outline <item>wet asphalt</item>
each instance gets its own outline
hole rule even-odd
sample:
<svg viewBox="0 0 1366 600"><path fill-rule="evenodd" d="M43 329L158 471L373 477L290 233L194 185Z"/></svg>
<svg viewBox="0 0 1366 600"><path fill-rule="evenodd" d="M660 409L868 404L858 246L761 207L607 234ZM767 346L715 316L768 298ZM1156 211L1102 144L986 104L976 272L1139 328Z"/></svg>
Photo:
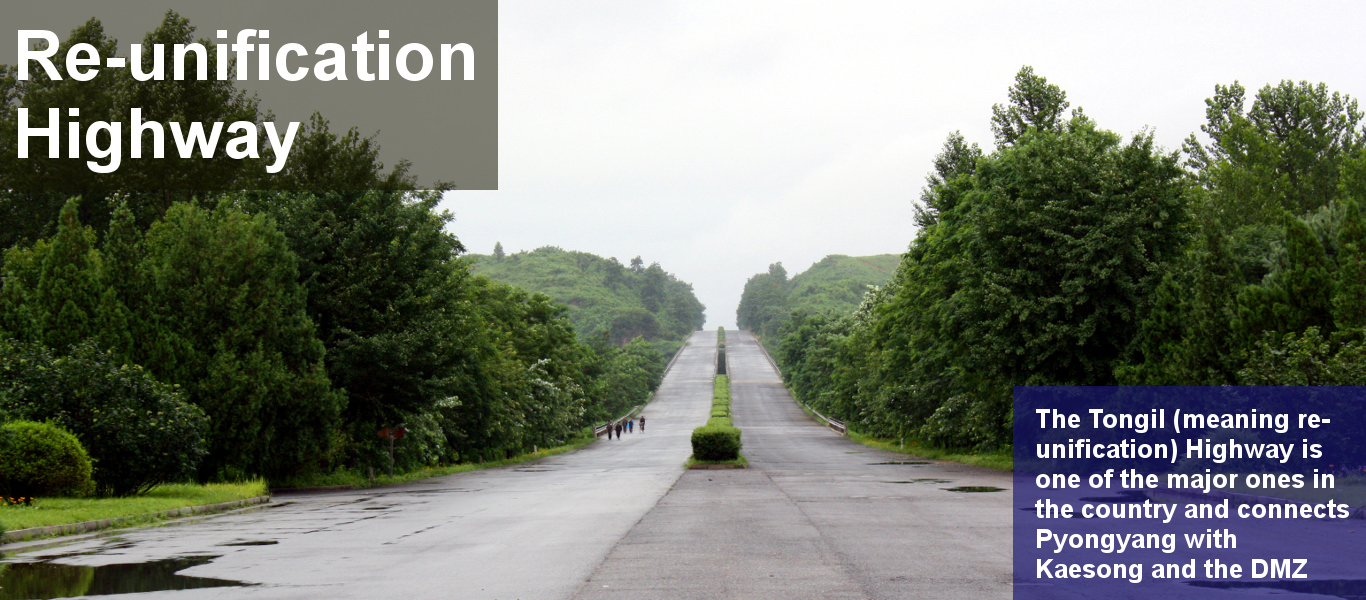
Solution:
<svg viewBox="0 0 1366 600"><path fill-rule="evenodd" d="M16 561L93 566L150 562L183 557L213 557L179 574L240 582L243 586L155 592L153 598L440 598L465 599L664 598L1007 598L1010 594L1010 492L960 493L949 489L967 486L1010 488L1009 474L948 463L917 461L850 442L812 420L794 403L752 336L744 332L727 331L735 419L751 469L684 472L691 431L709 416L716 333L694 333L646 410L648 430L609 441L601 439L579 451L515 466L477 471L372 490L281 495L267 508L177 525L130 530L14 557Z"/></svg>
<svg viewBox="0 0 1366 600"><path fill-rule="evenodd" d="M688 471L669 494L621 541L575 597L584 599L717 598L775 599L804 598L1009 598L1011 594L1011 487L1009 474L950 463L915 460L904 455L879 451L851 442L808 417L785 390L779 376L749 332L726 332L735 424L742 429L743 450L751 468L743 470ZM965 493L948 490L968 486L1000 488L999 492Z"/></svg>

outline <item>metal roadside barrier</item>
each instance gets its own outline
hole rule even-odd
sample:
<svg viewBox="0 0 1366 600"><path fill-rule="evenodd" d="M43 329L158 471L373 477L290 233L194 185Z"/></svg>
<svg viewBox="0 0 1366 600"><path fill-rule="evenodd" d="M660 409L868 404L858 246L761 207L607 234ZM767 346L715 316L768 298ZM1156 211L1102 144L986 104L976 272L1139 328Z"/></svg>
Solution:
<svg viewBox="0 0 1366 600"><path fill-rule="evenodd" d="M595 437L600 437L611 427L617 422L623 420L634 417L638 413L643 410L644 406L653 400L654 391L645 402L647 403L635 407L627 413L616 419L611 420L601 425L595 426L593 430ZM668 374L677 360L690 341L685 339L683 344L674 354L671 359L667 364L661 378L661 384L663 378Z"/></svg>
<svg viewBox="0 0 1366 600"><path fill-rule="evenodd" d="M756 334L755 340L761 351L764 356L778 374L782 376L781 370L769 353L763 343L759 339Z"/></svg>
<svg viewBox="0 0 1366 600"><path fill-rule="evenodd" d="M633 418L638 413L643 410L644 406L643 404L634 407L629 411L620 417L609 421L601 425L594 427L594 433L595 437L601 436L605 433L615 424L622 421Z"/></svg>
<svg viewBox="0 0 1366 600"><path fill-rule="evenodd" d="M843 435L847 435L848 431L847 425L841 420L828 417L820 413L808 405L803 404L804 407L826 423L829 428Z"/></svg>
<svg viewBox="0 0 1366 600"><path fill-rule="evenodd" d="M831 418L827 418L827 423L831 429L843 435L847 435L848 431L847 425L841 420Z"/></svg>
<svg viewBox="0 0 1366 600"><path fill-rule="evenodd" d="M820 413L810 406L804 403L798 403L827 424L829 428L836 432L846 436L848 435L848 429L846 424L843 420L828 417ZM756 341L763 355L772 366L777 373L781 376L781 371L776 362L771 356L761 341L755 336Z"/></svg>

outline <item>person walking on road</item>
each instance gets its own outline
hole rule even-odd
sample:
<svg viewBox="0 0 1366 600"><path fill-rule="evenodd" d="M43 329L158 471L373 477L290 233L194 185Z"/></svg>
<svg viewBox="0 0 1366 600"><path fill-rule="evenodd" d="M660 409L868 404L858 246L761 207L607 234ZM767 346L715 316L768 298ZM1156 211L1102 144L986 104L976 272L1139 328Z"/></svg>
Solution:
<svg viewBox="0 0 1366 600"><path fill-rule="evenodd" d="M634 419L629 419L626 423L626 430L628 434L632 433L634 421Z"/></svg>
<svg viewBox="0 0 1366 600"><path fill-rule="evenodd" d="M645 431L646 419L644 415L639 416L639 420L641 427L642 433Z"/></svg>
<svg viewBox="0 0 1366 600"><path fill-rule="evenodd" d="M617 438L620 439L622 434L623 427L622 423L619 422L615 424L615 430Z"/></svg>
<svg viewBox="0 0 1366 600"><path fill-rule="evenodd" d="M612 439L613 428L613 424L610 420L606 426L606 434L609 441Z"/></svg>

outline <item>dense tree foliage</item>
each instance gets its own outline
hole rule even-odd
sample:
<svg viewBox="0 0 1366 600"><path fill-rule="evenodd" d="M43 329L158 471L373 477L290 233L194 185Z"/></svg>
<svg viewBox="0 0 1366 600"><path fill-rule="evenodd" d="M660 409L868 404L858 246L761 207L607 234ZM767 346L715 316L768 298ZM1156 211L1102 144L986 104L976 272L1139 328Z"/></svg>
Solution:
<svg viewBox="0 0 1366 600"><path fill-rule="evenodd" d="M322 368L323 347L306 312L295 257L271 221L224 206L211 210L180 202L126 250L112 248L128 241L111 236L107 249L123 253L116 258L93 246L94 232L77 220L74 198L66 204L58 234L31 247L14 247L5 256L2 324L17 338L62 350L82 340L97 340L118 351L120 360L144 366L161 381L181 386L190 402L203 409L211 419L204 475L228 477L246 473L282 475L313 463L326 449L342 403ZM115 221L131 218L121 210Z"/></svg>
<svg viewBox="0 0 1366 600"><path fill-rule="evenodd" d="M701 327L704 322L704 306L698 301L689 284L668 273L656 262L646 266L640 256L633 259L630 266L624 266L614 258L605 259L593 254L548 247L498 257L497 246L494 255L473 255L475 272L526 289L542 293L569 307L568 316L584 341L605 334L612 343L621 346L638 337L651 341L665 341L657 347L670 353L677 348L677 342Z"/></svg>
<svg viewBox="0 0 1366 600"><path fill-rule="evenodd" d="M239 160L226 157L227 136L221 137L213 159L183 159L173 154L157 160L130 160L133 139L123 135L120 168L110 173L95 173L84 164L94 157L67 158L65 144L61 158L48 158L45 145L25 159L18 159L17 106L27 107L32 126L47 126L48 108L61 108L63 123L79 123L81 132L97 121L128 122L130 108L141 108L144 121L263 122L264 116L256 98L237 88L234 82L210 76L217 70L217 55L211 52L207 59L208 76L201 80L193 60L183 81L135 80L129 69L106 69L90 82L70 78L65 61L55 61L60 80L53 79L39 68L28 81L18 81L13 67L0 68L0 180L0 218L6 225L0 233L0 248L49 236L56 230L59 210L69 196L82 195L88 200L81 205L81 220L102 231L111 219L113 206L105 200L122 189L138 223L145 228L178 200L189 200L208 191L263 186L266 165L273 157ZM150 67L156 45L163 44L163 62L169 66L173 44L199 42L212 49L212 41L195 38L195 28L175 11L168 11L159 26L144 37L144 68ZM118 41L108 36L99 20L93 19L75 29L60 45L58 56L77 43L89 43L98 51L100 64L116 53ZM64 109L79 108L79 115L73 118ZM259 146L269 148L262 132Z"/></svg>
<svg viewBox="0 0 1366 600"><path fill-rule="evenodd" d="M182 481L194 475L198 463L208 451L204 443L208 420L202 410L186 402L181 390L158 381L143 368L119 361L92 341L82 342L66 356L57 356L40 344L0 340L0 409L13 418L50 421L77 435L93 461L95 491L102 495L126 495L140 493L160 483Z"/></svg>
<svg viewBox="0 0 1366 600"><path fill-rule="evenodd" d="M788 278L786 270L780 262L769 265L768 272L755 275L748 280L742 292L740 303L737 307L737 324L740 328L750 330L762 337L767 337L778 331L788 316L787 295Z"/></svg>
<svg viewBox="0 0 1366 600"><path fill-rule="evenodd" d="M780 262L770 266L769 271L751 277L747 283L737 309L737 324L743 329L754 331L762 337L772 338L794 313L833 315L847 314L859 306L869 287L884 285L897 268L900 258L896 255L880 255L861 257L851 257L843 255L829 255L789 280Z"/></svg>
<svg viewBox="0 0 1366 600"><path fill-rule="evenodd" d="M48 158L16 163L14 110L7 110L0 132L11 152L0 159L0 244L8 248L0 265L0 416L54 420L71 429L96 457L95 478L102 494L135 494L163 481L263 476L279 481L333 469L365 470L386 464L389 442L376 435L382 428L405 428L394 449L396 468L488 459L561 443L645 400L659 383L665 360L659 349L702 325L702 308L686 283L637 258L630 268L583 253L565 254L579 270L601 275L580 287L606 286L604 309L580 336L572 318L584 302L526 291L473 273L461 242L447 229L453 218L437 208L443 188L419 191L405 161L387 169L379 160L378 142L351 129L339 134L318 114L300 131L287 170L269 178L257 161L193 160L128 161L114 174L95 176L80 161ZM7 107L79 106L82 120L99 120L138 105L160 120L261 120L265 113L230 81L136 82L119 74L81 85L42 79L17 83L10 69L0 68L0 102ZM144 41L147 46L192 41L194 28L173 12ZM110 56L116 45L92 19L62 44L89 42ZM526 257L520 254L497 259L515 264Z"/></svg>
<svg viewBox="0 0 1366 600"><path fill-rule="evenodd" d="M0 144L0 222L0 248L53 235L59 213L68 196L81 195L87 200L81 204L81 220L101 231L109 224L115 204L110 201L117 193L130 208L139 226L145 229L178 201L211 203L214 192L232 189L307 189L326 190L411 189L414 183L405 161L386 171L377 161L379 146L374 137L364 137L354 128L340 135L330 132L326 119L315 113L299 131L284 172L268 176L266 166L276 161L261 124L270 116L255 97L236 87L235 81L216 79L218 54L209 51L206 62L207 77L200 79L196 60L187 61L185 78L137 81L128 69L106 69L90 82L70 78L65 61L54 61L61 80L51 78L39 68L28 81L18 81L14 68L0 64ZM264 151L260 158L233 159L225 152L231 136L220 136L211 158L182 158L173 153L154 160L132 160L133 136L123 135L120 167L109 173L95 173L85 165L92 157L68 158L64 144L61 158L48 158L44 141L25 159L18 159L18 106L28 107L31 126L46 127L49 108L60 108L63 124L77 123L83 132L96 121L127 122L132 108L140 108L143 121L172 122L251 122L258 125L257 145ZM198 42L213 49L213 41L196 37L196 28L174 11L168 11L159 26L143 38L143 69L150 70L159 48L169 70L173 45ZM108 36L99 20L93 19L75 29L60 45L58 57L74 44L88 43L97 49L101 65L117 51L118 41ZM79 107L79 116L71 117L64 110Z"/></svg>
<svg viewBox="0 0 1366 600"><path fill-rule="evenodd" d="M1125 141L1075 111L1068 118L1066 94L1026 67L1019 72L1006 104L992 108L996 148L985 154L954 132L944 144L917 209L918 232L890 283L868 294L857 311L829 316L793 312L777 333L759 327L798 397L873 434L912 437L949 446L997 447L1010 442L1010 388L1015 385L1360 385L1365 379L1366 239L1359 206L1366 196L1366 136L1356 101L1318 84L1283 82L1263 88L1250 101L1239 84L1215 86L1202 136L1190 136L1182 156L1157 149L1146 132ZM770 273L751 279L756 295L777 278Z"/></svg>

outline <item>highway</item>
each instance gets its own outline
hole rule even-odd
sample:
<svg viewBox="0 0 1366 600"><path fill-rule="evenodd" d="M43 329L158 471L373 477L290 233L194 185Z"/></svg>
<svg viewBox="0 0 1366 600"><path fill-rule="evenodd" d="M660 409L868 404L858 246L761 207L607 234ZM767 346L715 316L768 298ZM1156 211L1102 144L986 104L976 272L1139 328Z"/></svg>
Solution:
<svg viewBox="0 0 1366 600"><path fill-rule="evenodd" d="M65 564L99 565L142 562L180 556L218 556L211 562L180 571L184 575L248 582L251 587L221 587L163 593L176 598L385 598L502 599L569 598L622 537L663 497L678 478L690 453L690 432L709 415L716 336L715 331L694 333L646 410L648 430L608 441L603 438L578 451L515 466L475 471L378 489L277 496L271 508L205 520L197 524L142 529L22 556L23 561L61 555Z"/></svg>
<svg viewBox="0 0 1366 600"><path fill-rule="evenodd" d="M819 425L794 402L753 336L746 332L726 332L735 424L743 430L743 451L751 466L746 470L689 471L680 478L674 489L626 536L576 598L916 598L1011 598L1011 494L1010 474L951 463L922 461L865 447ZM947 490L972 486L1000 488L1004 491L972 493Z"/></svg>
<svg viewBox="0 0 1366 600"><path fill-rule="evenodd" d="M947 490L964 486L1010 487L1008 474L947 463L916 461L849 442L807 417L791 399L752 335L728 331L734 411L751 469L684 471L691 430L707 420L717 333L710 331L693 334L646 410L649 431L610 441L601 439L579 451L514 466L477 471L378 489L278 496L270 508L210 518L195 523L131 530L19 556L16 560L99 566L194 556L213 558L180 574L241 582L248 585L161 592L168 598L440 598L463 599L670 598L1002 598L1010 596L1010 492L964 493Z"/></svg>

